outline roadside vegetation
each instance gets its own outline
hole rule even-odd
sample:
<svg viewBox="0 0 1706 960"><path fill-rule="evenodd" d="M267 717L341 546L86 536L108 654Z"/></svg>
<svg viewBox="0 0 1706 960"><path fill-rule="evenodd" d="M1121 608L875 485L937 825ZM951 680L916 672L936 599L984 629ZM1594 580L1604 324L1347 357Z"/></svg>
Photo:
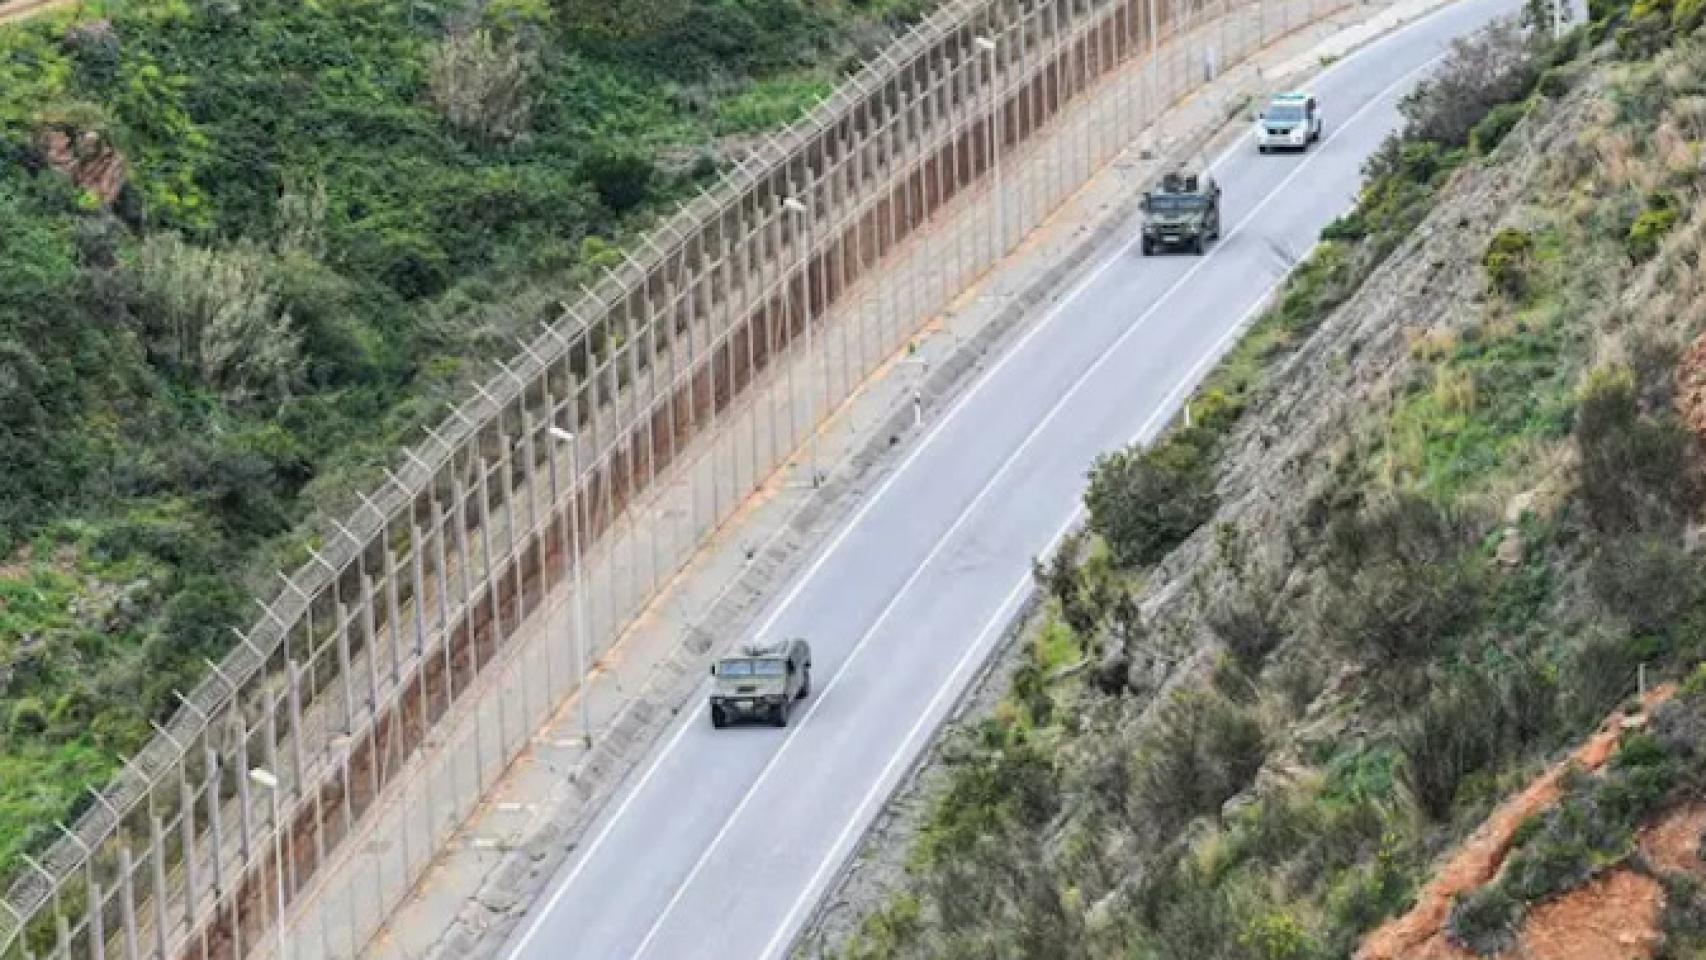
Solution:
<svg viewBox="0 0 1706 960"><path fill-rule="evenodd" d="M343 515L389 453L443 413L444 403L619 255L622 244L741 155L754 139L802 114L850 68L927 10L932 0L407 0L117 0L0 29L0 883L79 809L185 692L279 586L273 572L305 560L315 517Z"/></svg>
<svg viewBox="0 0 1706 960"><path fill-rule="evenodd" d="M1477 827L1494 804L1629 701L1643 664L1650 681L1688 677L1706 652L1706 597L1693 522L1701 507L1699 436L1706 423L1706 320L1700 156L1706 133L1706 38L1697 4L1594 2L1591 21L1554 43L1544 8L1461 42L1402 108L1405 127L1372 157L1357 207L1330 227L1275 304L1194 397L1191 419L1150 448L1110 452L1089 476L1087 530L1036 571L1045 601L998 708L949 732L938 752L946 784L927 800L900 889L867 912L841 952L858 960L1008 956L1223 960L1310 960L1351 955L1371 930L1408 909L1438 857ZM1570 777L1560 804L1525 828L1502 873L1457 902L1448 924L1450 941L1488 956L1511 944L1525 912L1633 859L1635 828L1701 788L1706 674L1696 673L1644 731L1631 731L1604 771ZM1699 882L1667 876L1671 956L1706 942Z"/></svg>

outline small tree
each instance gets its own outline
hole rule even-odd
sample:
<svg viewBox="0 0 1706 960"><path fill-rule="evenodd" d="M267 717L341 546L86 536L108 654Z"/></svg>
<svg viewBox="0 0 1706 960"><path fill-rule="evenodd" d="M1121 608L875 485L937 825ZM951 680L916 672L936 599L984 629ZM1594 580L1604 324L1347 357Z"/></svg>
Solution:
<svg viewBox="0 0 1706 960"><path fill-rule="evenodd" d="M499 41L486 29L452 35L428 54L428 83L430 97L449 123L458 130L488 144L507 144L524 135L530 122L532 102L527 89L536 59L512 36Z"/></svg>
<svg viewBox="0 0 1706 960"><path fill-rule="evenodd" d="M175 233L149 237L142 245L131 267L136 292L135 309L150 340L152 351L233 401L286 396L302 374L301 339L290 316L280 308L269 277L270 262L265 252L245 243L221 251L185 244Z"/></svg>
<svg viewBox="0 0 1706 960"><path fill-rule="evenodd" d="M1213 514L1215 503L1212 472L1204 455L1194 444L1173 440L1147 451L1135 447L1100 457L1091 471L1091 482L1085 498L1092 529L1106 541L1116 562L1123 566L1156 563Z"/></svg>

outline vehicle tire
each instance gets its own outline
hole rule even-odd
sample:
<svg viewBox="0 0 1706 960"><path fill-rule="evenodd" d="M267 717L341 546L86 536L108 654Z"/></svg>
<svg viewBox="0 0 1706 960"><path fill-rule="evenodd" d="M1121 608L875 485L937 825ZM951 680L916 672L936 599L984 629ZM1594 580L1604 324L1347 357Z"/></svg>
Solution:
<svg viewBox="0 0 1706 960"><path fill-rule="evenodd" d="M802 674L802 683L800 689L796 695L796 699L804 699L809 695L811 687L811 675L808 667Z"/></svg>
<svg viewBox="0 0 1706 960"><path fill-rule="evenodd" d="M1143 256L1150 256L1153 252L1153 246L1151 242L1148 238L1144 238L1141 242L1141 252Z"/></svg>
<svg viewBox="0 0 1706 960"><path fill-rule="evenodd" d="M790 704L785 701L775 706L773 711L772 718L773 725L780 728L788 727Z"/></svg>
<svg viewBox="0 0 1706 960"><path fill-rule="evenodd" d="M721 729L726 726L727 721L722 711L713 704L710 708L710 715L712 726L717 729Z"/></svg>
<svg viewBox="0 0 1706 960"><path fill-rule="evenodd" d="M1202 255L1205 250L1205 244L1203 236L1200 234L1193 239L1192 248L1193 252L1198 255Z"/></svg>
<svg viewBox="0 0 1706 960"><path fill-rule="evenodd" d="M1258 147L1258 154L1265 154L1269 152L1267 146L1259 144Z"/></svg>

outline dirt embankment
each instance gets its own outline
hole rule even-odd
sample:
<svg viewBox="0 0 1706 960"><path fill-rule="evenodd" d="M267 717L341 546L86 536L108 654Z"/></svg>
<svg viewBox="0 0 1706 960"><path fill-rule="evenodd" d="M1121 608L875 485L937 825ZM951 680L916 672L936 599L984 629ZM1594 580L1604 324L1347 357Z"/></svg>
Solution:
<svg viewBox="0 0 1706 960"><path fill-rule="evenodd" d="M1642 725L1652 708L1675 692L1671 684L1648 692L1641 714L1614 713L1581 746L1495 810L1482 825L1438 870L1410 912L1380 927L1363 942L1355 960L1471 960L1475 955L1449 943L1443 930L1455 900L1495 880L1524 822L1555 804L1562 795L1564 778L1572 766L1591 772L1600 770L1615 752L1619 739L1629 727ZM1580 889L1534 910L1525 920L1515 955L1548 960L1608 960L1612 957L1650 956L1662 906L1662 888L1655 880L1621 868ZM1698 863L1693 851L1672 846L1672 861Z"/></svg>

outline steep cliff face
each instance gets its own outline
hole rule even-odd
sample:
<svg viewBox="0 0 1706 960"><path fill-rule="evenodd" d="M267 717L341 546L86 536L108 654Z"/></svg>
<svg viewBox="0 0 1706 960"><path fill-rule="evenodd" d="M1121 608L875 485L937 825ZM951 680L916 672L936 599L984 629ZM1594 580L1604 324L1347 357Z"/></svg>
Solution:
<svg viewBox="0 0 1706 960"><path fill-rule="evenodd" d="M1497 807L1603 725L1598 769L1557 768L1557 795L1516 818L1490 871L1440 900L1435 934L1451 955L1511 949L1519 935L1533 956L1575 957L1609 943L1646 952L1692 941L1693 869L1649 867L1648 836L1681 834L1701 772L1688 736L1706 704L1706 681L1685 684L1675 703L1623 723L1638 678L1685 677L1706 652L1706 604L1698 546L1701 331L1706 328L1700 163L1706 126L1706 49L1691 9L1595 5L1595 21L1557 45L1507 26L1461 46L1436 82L1406 104L1407 132L1373 160L1358 209L1334 225L1275 306L1193 401L1193 418L1154 449L1112 455L1091 479L1089 531L1038 572L1046 600L993 689L1005 692L945 736L922 791L899 799L914 826L906 872L883 904L870 904L839 950L852 957L1064 956L1268 960L1350 955L1379 924L1410 909L1434 871ZM1199 522L1183 540L1152 522L1161 495Z"/></svg>

